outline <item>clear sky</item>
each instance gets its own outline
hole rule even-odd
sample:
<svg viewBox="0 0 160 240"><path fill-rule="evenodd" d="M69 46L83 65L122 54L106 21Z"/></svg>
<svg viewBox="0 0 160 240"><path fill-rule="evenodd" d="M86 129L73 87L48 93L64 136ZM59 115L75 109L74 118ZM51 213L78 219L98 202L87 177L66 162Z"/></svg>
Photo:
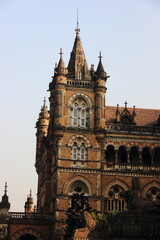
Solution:
<svg viewBox="0 0 160 240"><path fill-rule="evenodd" d="M49 93L47 92L49 83L53 74L54 66L59 59L59 48L63 48L65 64L68 64L69 56L72 49L75 36L76 20L76 12L78 7L79 17L79 24L81 31L81 38L89 67L93 63L97 67L99 51L102 52L104 68L111 77L108 79L107 88L107 100L106 104L114 106L118 103L123 107L126 100L131 108L134 105L139 108L159 108L160 70L160 0L154 0L61 0L57 1L53 0L0 0L0 108L1 112L0 123L1 128L0 135L0 195L3 195L4 187L4 183L8 181L8 193L11 204L11 211L23 211L27 195L31 187L34 198L36 198L37 184L37 176L34 165L35 159L35 125L45 95L48 99Z"/></svg>

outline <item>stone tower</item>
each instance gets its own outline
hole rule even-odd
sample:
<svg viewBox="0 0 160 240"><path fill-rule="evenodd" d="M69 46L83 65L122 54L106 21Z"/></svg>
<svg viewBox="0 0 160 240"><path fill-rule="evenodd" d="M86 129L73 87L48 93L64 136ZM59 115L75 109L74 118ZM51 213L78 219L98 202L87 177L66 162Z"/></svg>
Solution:
<svg viewBox="0 0 160 240"><path fill-rule="evenodd" d="M104 213L115 210L121 211L127 206L127 202L124 196L125 191L134 191L137 197L147 201L159 201L160 197L160 182L159 178L160 164L160 125L159 110L149 109L128 108L126 101L124 107L115 107L105 106L106 89L106 84L108 76L103 67L101 52L99 55L99 62L95 71L93 64L89 70L81 40L79 28L77 26L75 39L68 65L66 68L62 55L62 48L60 51L60 59L58 64L55 68L51 83L49 85L50 98L49 96L50 107L48 112L45 102L42 108L36 125L37 129L36 165L36 169L38 176L37 211L41 213L54 213L54 222L53 233L54 239L58 239L62 235L65 224L65 212L67 208L71 206L71 197L75 192L83 193L88 197L89 203L93 209Z"/></svg>
<svg viewBox="0 0 160 240"><path fill-rule="evenodd" d="M65 211L70 205L70 197L76 190L78 186L85 195L90 196L90 202L94 209L101 210L100 198L101 194L101 178L100 174L97 170L100 166L101 149L99 144L103 135L102 130L105 125L105 99L107 74L104 70L100 53L98 66L95 72L92 64L90 71L88 67L80 36L80 31L77 27L75 39L67 69L62 57L62 48L60 51L60 59L58 64L54 71L54 75L49 86L50 95L49 99L50 103L50 109L49 114L45 106L42 108L39 119L37 123L37 143L36 166L38 177L38 211L43 212L54 212L56 220L56 229L60 228L64 222L65 215ZM44 132L47 128L49 133ZM50 117L48 122L49 115Z"/></svg>

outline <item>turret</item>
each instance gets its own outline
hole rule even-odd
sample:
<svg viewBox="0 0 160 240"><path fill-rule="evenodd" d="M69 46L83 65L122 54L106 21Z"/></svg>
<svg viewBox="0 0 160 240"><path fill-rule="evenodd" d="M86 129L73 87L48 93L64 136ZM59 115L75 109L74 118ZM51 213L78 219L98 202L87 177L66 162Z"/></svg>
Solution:
<svg viewBox="0 0 160 240"><path fill-rule="evenodd" d="M7 183L5 183L5 187L4 194L2 197L2 201L0 203L0 215L3 213L8 213L8 212L10 208L10 204L8 200L7 191Z"/></svg>
<svg viewBox="0 0 160 240"><path fill-rule="evenodd" d="M0 203L0 239L6 240L7 238L8 240L8 225L7 223L11 216L9 212L10 206L10 204L8 200L7 191L7 183L5 183L5 187L4 194L2 197L2 201Z"/></svg>
<svg viewBox="0 0 160 240"><path fill-rule="evenodd" d="M37 132L37 134L41 135L42 137L45 136L45 137L47 136L49 121L49 113L46 105L46 101L44 98L44 104L41 109L41 112L40 112L38 120L36 124Z"/></svg>
<svg viewBox="0 0 160 240"><path fill-rule="evenodd" d="M46 137L48 133L49 117L50 115L47 109L46 102L44 98L44 104L41 109L41 111L39 115L39 117L36 124L37 131L36 135L37 139L36 148L36 164L35 164L37 172L39 171L39 168L41 164L41 160L40 158L42 147L43 141L45 137Z"/></svg>
<svg viewBox="0 0 160 240"><path fill-rule="evenodd" d="M105 72L103 67L102 60L101 52L100 51L99 60L99 61L97 69L95 73L95 126L98 128L104 128L105 126L105 96L107 88L106 87L106 82L109 77L106 72Z"/></svg>
<svg viewBox="0 0 160 240"><path fill-rule="evenodd" d="M49 86L50 96L49 101L50 99L50 107L51 123L52 121L53 125L64 126L65 124L65 112L64 114L66 89L67 81L67 75L68 71L65 65L64 61L62 57L62 49L60 49L60 59L57 67L55 67L53 79Z"/></svg>
<svg viewBox="0 0 160 240"><path fill-rule="evenodd" d="M30 189L30 193L27 197L27 201L25 203L24 210L25 208L25 213L30 213L35 211L34 207L34 203L32 195L32 191Z"/></svg>

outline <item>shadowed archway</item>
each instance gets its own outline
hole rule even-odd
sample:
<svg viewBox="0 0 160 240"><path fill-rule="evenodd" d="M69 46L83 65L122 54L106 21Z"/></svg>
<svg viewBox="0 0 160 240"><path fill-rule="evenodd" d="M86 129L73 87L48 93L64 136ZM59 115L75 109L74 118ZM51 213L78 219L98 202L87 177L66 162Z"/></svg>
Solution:
<svg viewBox="0 0 160 240"><path fill-rule="evenodd" d="M16 239L19 240L38 240L38 238L31 234L27 233L25 234L24 234L18 238Z"/></svg>

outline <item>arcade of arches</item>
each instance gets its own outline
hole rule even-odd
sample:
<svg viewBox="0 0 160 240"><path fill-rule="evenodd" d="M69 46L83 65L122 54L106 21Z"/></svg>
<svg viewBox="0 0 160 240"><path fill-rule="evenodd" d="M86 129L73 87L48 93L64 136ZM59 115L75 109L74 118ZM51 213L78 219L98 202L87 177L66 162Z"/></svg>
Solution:
<svg viewBox="0 0 160 240"><path fill-rule="evenodd" d="M136 146L131 147L129 150L124 146L119 146L118 150L115 150L114 146L112 145L108 145L105 152L105 158L106 162L110 164L114 163L127 164L137 165L141 164L146 165L151 165L160 166L160 149L159 147L152 150L148 147L145 147L141 150Z"/></svg>

